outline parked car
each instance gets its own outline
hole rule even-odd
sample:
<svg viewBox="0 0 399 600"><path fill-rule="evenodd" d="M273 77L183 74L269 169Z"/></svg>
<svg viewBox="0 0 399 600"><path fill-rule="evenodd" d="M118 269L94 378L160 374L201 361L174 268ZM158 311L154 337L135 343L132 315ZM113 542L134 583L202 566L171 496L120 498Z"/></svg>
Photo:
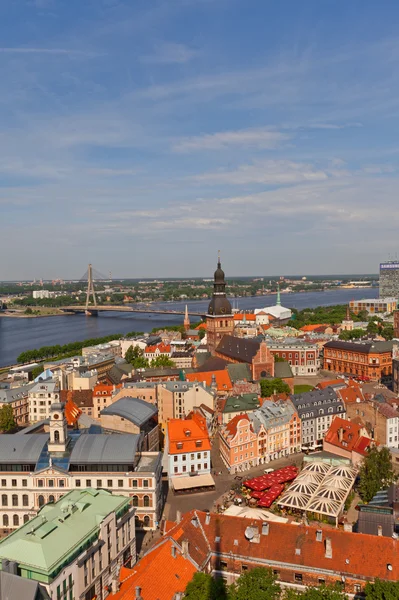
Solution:
<svg viewBox="0 0 399 600"><path fill-rule="evenodd" d="M272 468L266 468L268 469L264 469L264 473L267 474L274 472L274 469Z"/></svg>

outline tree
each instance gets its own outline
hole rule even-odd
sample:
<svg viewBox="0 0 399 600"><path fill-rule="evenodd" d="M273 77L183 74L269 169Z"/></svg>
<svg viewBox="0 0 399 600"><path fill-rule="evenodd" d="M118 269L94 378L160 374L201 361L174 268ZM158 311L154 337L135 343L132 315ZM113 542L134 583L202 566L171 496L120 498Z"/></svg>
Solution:
<svg viewBox="0 0 399 600"><path fill-rule="evenodd" d="M284 595L284 600L347 600L348 596L342 591L338 585L330 586L323 586L317 587L312 587L308 588L304 591L288 590L285 596Z"/></svg>
<svg viewBox="0 0 399 600"><path fill-rule="evenodd" d="M229 593L229 599L234 600L276 600L280 598L281 594L281 588L276 582L276 578L271 569L258 567L242 573L237 581L230 586Z"/></svg>
<svg viewBox="0 0 399 600"><path fill-rule="evenodd" d="M397 600L399 597L399 583L397 582L384 581L376 579L374 583L367 583L365 590L365 600Z"/></svg>
<svg viewBox="0 0 399 600"><path fill-rule="evenodd" d="M12 431L16 428L16 423L14 419L13 410L11 404L5 404L0 410L0 430L4 433L8 433Z"/></svg>
<svg viewBox="0 0 399 600"><path fill-rule="evenodd" d="M151 361L151 367L174 367L175 363L166 355L162 355L161 353L161 355Z"/></svg>
<svg viewBox="0 0 399 600"><path fill-rule="evenodd" d="M388 487L395 481L396 477L393 470L391 460L391 455L389 449L385 447L380 448L375 447L371 447L368 452L362 463L359 473L360 480L359 487L359 492L362 499L366 503L370 501L380 489Z"/></svg>
<svg viewBox="0 0 399 600"><path fill-rule="evenodd" d="M364 336L367 333L363 330L358 328L356 328L350 331L346 330L345 330L340 333L339 338L339 339L344 340L349 340L358 339Z"/></svg>
<svg viewBox="0 0 399 600"><path fill-rule="evenodd" d="M210 574L197 572L194 575L193 579L187 584L184 596L184 600L223 600L227 599L227 593L225 584L223 579L214 579Z"/></svg>
<svg viewBox="0 0 399 600"><path fill-rule="evenodd" d="M260 379L261 396L264 398L270 397L275 393L285 393L290 394L291 390L286 382L279 378L272 379Z"/></svg>
<svg viewBox="0 0 399 600"><path fill-rule="evenodd" d="M135 369L142 368L148 368L149 364L148 360L144 356L144 350L137 346L130 346L126 352L125 357L126 362L129 362Z"/></svg>
<svg viewBox="0 0 399 600"><path fill-rule="evenodd" d="M43 365L38 365L32 369L32 378L35 379L40 375L43 373L44 369Z"/></svg>
<svg viewBox="0 0 399 600"><path fill-rule="evenodd" d="M393 325L389 324L387 324L382 328L381 333L382 337L383 337L388 341L392 340L394 336L394 330Z"/></svg>

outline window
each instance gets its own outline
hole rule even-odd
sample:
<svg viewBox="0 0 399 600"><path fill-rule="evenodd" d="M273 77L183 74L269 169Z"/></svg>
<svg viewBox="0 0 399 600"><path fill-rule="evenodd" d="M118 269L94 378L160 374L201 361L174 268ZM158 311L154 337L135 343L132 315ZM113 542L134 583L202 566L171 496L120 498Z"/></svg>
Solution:
<svg viewBox="0 0 399 600"><path fill-rule="evenodd" d="M8 506L8 499L6 494L3 494L2 497L2 506Z"/></svg>
<svg viewBox="0 0 399 600"><path fill-rule="evenodd" d="M3 515L3 527L8 527L9 525L9 520L8 515L4 514L6 515Z"/></svg>
<svg viewBox="0 0 399 600"><path fill-rule="evenodd" d="M136 495L132 497L132 502L134 507L138 507L139 503L138 502L138 495L137 497Z"/></svg>
<svg viewBox="0 0 399 600"><path fill-rule="evenodd" d="M1 481L1 485L4 487L6 487L7 484L6 479L2 479Z"/></svg>
<svg viewBox="0 0 399 600"><path fill-rule="evenodd" d="M23 506L28 506L29 504L29 498L27 494L24 494L22 497L22 502Z"/></svg>
<svg viewBox="0 0 399 600"><path fill-rule="evenodd" d="M324 585L325 583L325 579L323 578L318 578L318 584L320 585Z"/></svg>
<svg viewBox="0 0 399 600"><path fill-rule="evenodd" d="M144 503L144 507L149 507L150 505L150 500L149 496L145 495L143 499Z"/></svg>
<svg viewBox="0 0 399 600"><path fill-rule="evenodd" d="M97 480L97 488L101 488L102 486L102 480Z"/></svg>
<svg viewBox="0 0 399 600"><path fill-rule="evenodd" d="M39 479L41 480L38 480L38 487L43 487L43 480Z"/></svg>
<svg viewBox="0 0 399 600"><path fill-rule="evenodd" d="M14 514L13 517L13 525L16 527L20 526L19 525L19 516L16 514Z"/></svg>
<svg viewBox="0 0 399 600"><path fill-rule="evenodd" d="M17 487L17 481L16 479L12 479L12 487Z"/></svg>
<svg viewBox="0 0 399 600"><path fill-rule="evenodd" d="M147 488L149 487L149 483L148 480L144 480L143 485L146 489Z"/></svg>
<svg viewBox="0 0 399 600"><path fill-rule="evenodd" d="M38 500L39 507L42 507L45 503L44 497L43 495L39 495Z"/></svg>
<svg viewBox="0 0 399 600"><path fill-rule="evenodd" d="M204 463L204 469L207 469L208 467L207 463Z"/></svg>
<svg viewBox="0 0 399 600"><path fill-rule="evenodd" d="M150 518L147 514L144 518L144 525L145 527L149 527L150 525Z"/></svg>
<svg viewBox="0 0 399 600"><path fill-rule="evenodd" d="M182 467L182 471L185 472L186 472L187 469L185 465Z"/></svg>
<svg viewBox="0 0 399 600"><path fill-rule="evenodd" d="M132 482L132 486L133 488L137 488L138 486L138 482L137 480L133 480Z"/></svg>
<svg viewBox="0 0 399 600"><path fill-rule="evenodd" d="M177 462L178 461L178 457L176 454L174 457L174 462Z"/></svg>
<svg viewBox="0 0 399 600"><path fill-rule="evenodd" d="M91 479L87 479L86 482L86 487L90 488L91 486Z"/></svg>
<svg viewBox="0 0 399 600"><path fill-rule="evenodd" d="M27 479L23 479L22 481L22 485L23 487L27 487Z"/></svg>
<svg viewBox="0 0 399 600"><path fill-rule="evenodd" d="M302 574L300 573L295 573L294 578L295 581L298 582L302 582L303 578Z"/></svg>
<svg viewBox="0 0 399 600"><path fill-rule="evenodd" d="M108 480L107 482L107 486L108 488L112 487L113 483L112 480ZM133 487L137 487L138 486L134 486L134 481L133 483Z"/></svg>
<svg viewBox="0 0 399 600"><path fill-rule="evenodd" d="M354 587L354 592L356 593L360 593L361 591L361 585L359 584L355 584Z"/></svg>
<svg viewBox="0 0 399 600"><path fill-rule="evenodd" d="M123 480L118 480L118 487L121 487L119 488L123 487Z"/></svg>
<svg viewBox="0 0 399 600"><path fill-rule="evenodd" d="M24 513L23 520L24 524L28 522L29 520L29 515L25 514Z"/></svg>
<svg viewBox="0 0 399 600"><path fill-rule="evenodd" d="M18 495L14 494L12 496L12 506L16 507L17 505L18 507Z"/></svg>
<svg viewBox="0 0 399 600"><path fill-rule="evenodd" d="M52 495L50 495L48 501L49 502L54 503L55 501L55 497Z"/></svg>
<svg viewBox="0 0 399 600"><path fill-rule="evenodd" d="M75 483L76 487L81 487L81 483L80 479L77 479Z"/></svg>
<svg viewBox="0 0 399 600"><path fill-rule="evenodd" d="M48 487L54 487L54 480L50 479L48 482Z"/></svg>
<svg viewBox="0 0 399 600"><path fill-rule="evenodd" d="M63 480L59 480L58 482L58 486L63 488L64 486L65 488L65 481Z"/></svg>
<svg viewBox="0 0 399 600"><path fill-rule="evenodd" d="M278 570L274 569L273 572L274 576L278 579L280 578L280 572Z"/></svg>

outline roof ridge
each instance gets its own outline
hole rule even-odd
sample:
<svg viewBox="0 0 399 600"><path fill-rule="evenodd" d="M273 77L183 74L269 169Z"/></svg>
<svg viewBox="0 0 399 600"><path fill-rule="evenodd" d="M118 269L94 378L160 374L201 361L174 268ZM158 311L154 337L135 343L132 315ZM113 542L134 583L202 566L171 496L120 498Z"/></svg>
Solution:
<svg viewBox="0 0 399 600"><path fill-rule="evenodd" d="M211 553L211 547L208 539L206 535L202 525L199 517L196 510L194 510L195 515L198 521L200 529L206 542L208 548Z"/></svg>

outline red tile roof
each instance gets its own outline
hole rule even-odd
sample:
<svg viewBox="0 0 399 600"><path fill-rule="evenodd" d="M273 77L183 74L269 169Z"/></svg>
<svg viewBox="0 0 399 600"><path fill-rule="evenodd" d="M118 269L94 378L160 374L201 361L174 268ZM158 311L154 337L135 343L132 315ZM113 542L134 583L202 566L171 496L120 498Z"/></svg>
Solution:
<svg viewBox="0 0 399 600"><path fill-rule="evenodd" d="M203 451L211 450L211 446L205 418L197 413L192 413L191 419L172 419L167 422L169 446L169 454L184 454L188 452ZM200 441L202 445L198 445Z"/></svg>
<svg viewBox="0 0 399 600"><path fill-rule="evenodd" d="M226 428L230 435L234 437L236 435L237 431L237 426L239 421L244 420L251 422L247 414L240 414L238 415L237 415L226 424Z"/></svg>
<svg viewBox="0 0 399 600"><path fill-rule="evenodd" d="M215 371L206 371L190 373L187 373L186 376L187 381L194 382L205 382L208 387L210 387L212 383L212 376L214 375L216 380L217 390L220 391L231 391L233 386L228 372L227 370L219 370Z"/></svg>
<svg viewBox="0 0 399 600"><path fill-rule="evenodd" d="M318 383L316 387L321 390L322 390L330 386L336 385L340 384L344 386L345 384L343 380L341 379L335 379L333 380L323 381Z"/></svg>
<svg viewBox="0 0 399 600"><path fill-rule="evenodd" d="M170 354L171 352L171 347L169 344L159 343L161 344L151 346L147 346L144 351L145 354L152 353L150 354L155 353L158 348L160 354Z"/></svg>
<svg viewBox="0 0 399 600"><path fill-rule="evenodd" d="M235 314L234 315L234 320L237 321L243 321L245 316L245 318L247 322L256 322L256 315L251 313L249 314L237 313Z"/></svg>
<svg viewBox="0 0 399 600"><path fill-rule="evenodd" d="M135 598L135 588L140 587L142 596L145 600L172 600L177 592L184 592L187 585L197 570L191 560L183 556L180 547L170 539L166 539L148 553L137 563L133 569L121 568L120 575L120 590L115 594L109 595L110 600L131 600ZM172 548L175 548L176 556L172 556Z"/></svg>
<svg viewBox="0 0 399 600"><path fill-rule="evenodd" d="M325 328L330 326L326 324L308 324L310 325L306 325L300 328L301 331L306 332L311 332L320 328Z"/></svg>
<svg viewBox="0 0 399 600"><path fill-rule="evenodd" d="M355 385L350 386L346 387L335 390L345 404L358 402L358 399L363 402L364 398L362 391L359 386Z"/></svg>
<svg viewBox="0 0 399 600"><path fill-rule="evenodd" d="M365 454L365 448L370 446L373 443L372 440L362 435L362 428L357 424L339 417L336 417L332 422L324 438L326 442L349 452L353 450L359 453ZM368 442L359 442L363 437Z"/></svg>
<svg viewBox="0 0 399 600"><path fill-rule="evenodd" d="M212 512L207 519L206 513L199 511L191 511L184 516L181 522L168 532L167 536L180 543L184 540L188 540L190 557L198 564L205 566L212 551L220 553L227 557L231 554L247 562L252 560L264 565L284 564L290 567L295 564L303 570L310 569L314 574L322 570L332 575L349 576L356 578L378 578L393 581L399 580L399 540L389 537L369 535L344 531L339 529L322 529L322 542L316 540L316 532L320 525L310 526L287 523L269 522L268 534L262 534L262 521L216 514ZM260 534L259 543L251 543L244 534L249 525L256 528ZM332 552L331 558L326 557L325 541L327 537L330 541Z"/></svg>

